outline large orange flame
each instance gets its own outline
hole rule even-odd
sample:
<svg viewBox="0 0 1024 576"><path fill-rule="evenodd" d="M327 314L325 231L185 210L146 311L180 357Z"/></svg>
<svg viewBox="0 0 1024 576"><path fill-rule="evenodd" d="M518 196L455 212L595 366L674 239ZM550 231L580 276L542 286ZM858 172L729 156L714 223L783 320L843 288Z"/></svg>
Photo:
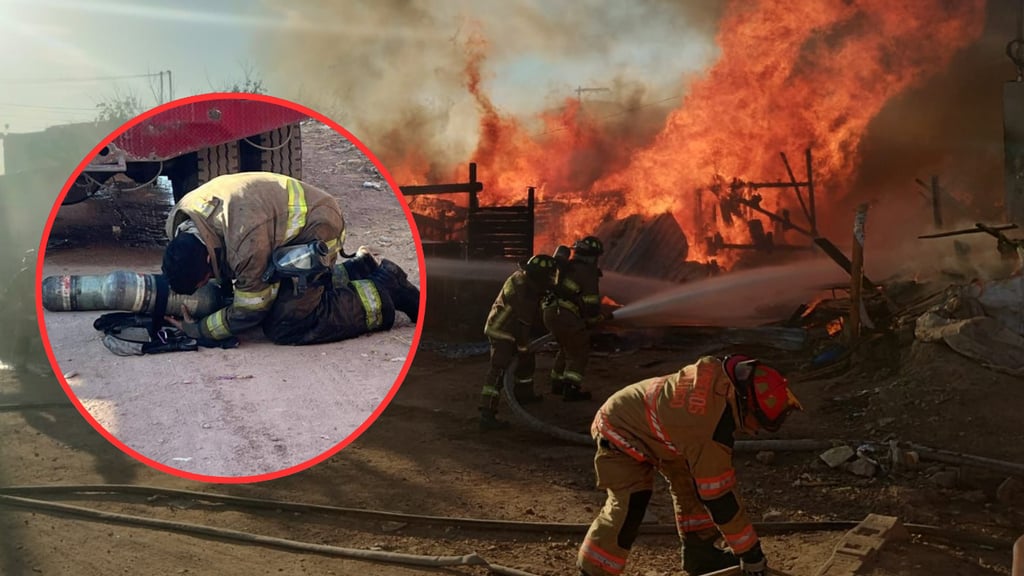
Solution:
<svg viewBox="0 0 1024 576"><path fill-rule="evenodd" d="M982 34L985 0L735 0L726 8L717 37L722 57L701 78L691 84L682 105L669 116L662 131L648 146L626 149L595 119L581 113L578 100L568 99L561 108L539 115L545 128L540 135L531 134L520 120L500 113L481 86L488 45L482 34L473 34L465 44L465 85L476 101L481 116L479 144L473 156L485 185L482 202L502 204L523 201L528 185L537 187L539 201L560 208L557 220L547 219L538 231L538 245L572 242L573 237L590 232L603 220L637 214L673 213L690 240L690 259L707 259L703 239L719 232L726 242L749 243L746 218L722 221L713 184L717 182L789 180L778 153L787 153L799 180L804 180L803 150L813 149L819 213L827 213L828 206L849 193L859 162L858 150L869 123L893 96L946 67L954 54ZM792 189L762 190L767 210L791 209L795 221L803 219ZM398 163L395 172L403 184L424 182L426 161L410 157ZM465 172L461 165L451 169L452 179Z"/></svg>

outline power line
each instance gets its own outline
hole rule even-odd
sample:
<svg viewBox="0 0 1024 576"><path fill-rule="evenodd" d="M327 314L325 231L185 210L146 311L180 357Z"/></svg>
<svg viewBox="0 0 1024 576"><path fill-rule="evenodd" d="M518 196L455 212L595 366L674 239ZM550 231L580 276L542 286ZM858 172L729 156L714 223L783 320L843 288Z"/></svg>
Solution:
<svg viewBox="0 0 1024 576"><path fill-rule="evenodd" d="M151 78L158 77L160 73L148 73L143 74L108 76L85 77L79 78L61 78L39 79L24 78L18 79L0 79L0 85L27 85L50 84L73 83L94 83L118 80L132 79Z"/></svg>
<svg viewBox="0 0 1024 576"><path fill-rule="evenodd" d="M78 107L58 106L36 105L9 103L0 103L0 107L27 109L45 111L51 110L56 111L90 111L94 112L98 109L95 107Z"/></svg>

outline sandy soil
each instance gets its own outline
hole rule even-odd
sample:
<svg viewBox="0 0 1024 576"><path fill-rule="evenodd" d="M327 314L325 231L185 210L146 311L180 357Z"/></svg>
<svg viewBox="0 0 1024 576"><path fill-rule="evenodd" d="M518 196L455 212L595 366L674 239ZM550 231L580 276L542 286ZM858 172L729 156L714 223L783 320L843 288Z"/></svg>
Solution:
<svg viewBox="0 0 1024 576"><path fill-rule="evenodd" d="M46 312L45 326L56 359L73 392L96 421L119 440L144 457L179 470L207 476L237 477L279 472L312 460L350 437L385 400L408 358L416 327L400 312L393 330L333 344L303 347L284 347L271 344L258 328L243 334L241 348L131 357L117 357L106 349L92 323L102 312ZM101 274L120 269L144 273L159 272L163 220L169 208L165 193L150 189L116 192L62 208L51 232L43 274ZM356 148L325 126L311 123L304 127L304 179L336 194L343 205L349 230L348 251L366 243L380 257L392 259L407 271L413 283L420 284L415 245L401 206L373 165ZM365 181L382 188L363 187Z"/></svg>

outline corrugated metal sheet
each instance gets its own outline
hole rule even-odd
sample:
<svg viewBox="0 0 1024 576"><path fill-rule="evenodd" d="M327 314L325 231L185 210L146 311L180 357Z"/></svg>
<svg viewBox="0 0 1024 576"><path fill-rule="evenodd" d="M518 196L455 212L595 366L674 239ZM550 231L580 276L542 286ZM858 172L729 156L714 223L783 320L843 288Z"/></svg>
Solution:
<svg viewBox="0 0 1024 576"><path fill-rule="evenodd" d="M671 214L665 213L656 217L646 217L635 215L616 221L605 221L594 234L605 244L605 253L600 260L602 269L626 275L676 281L685 280L693 274L692 266L687 265L688 241L679 224Z"/></svg>

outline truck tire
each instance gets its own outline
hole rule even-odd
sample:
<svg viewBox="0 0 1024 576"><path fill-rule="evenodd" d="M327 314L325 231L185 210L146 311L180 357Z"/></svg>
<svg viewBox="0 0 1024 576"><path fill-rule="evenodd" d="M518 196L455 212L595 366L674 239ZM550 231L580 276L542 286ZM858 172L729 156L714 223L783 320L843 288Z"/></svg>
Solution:
<svg viewBox="0 0 1024 576"><path fill-rule="evenodd" d="M217 146L203 149L198 151L198 185L202 185L219 176L229 174L234 174L240 172L239 149L237 140Z"/></svg>
<svg viewBox="0 0 1024 576"><path fill-rule="evenodd" d="M302 177L301 125L297 123L267 132L260 135L260 170L285 175L298 179Z"/></svg>
<svg viewBox="0 0 1024 576"><path fill-rule="evenodd" d="M199 184L198 173L195 169L191 170L181 169L171 174L170 179L172 187L173 199L176 205L187 193L197 188Z"/></svg>

